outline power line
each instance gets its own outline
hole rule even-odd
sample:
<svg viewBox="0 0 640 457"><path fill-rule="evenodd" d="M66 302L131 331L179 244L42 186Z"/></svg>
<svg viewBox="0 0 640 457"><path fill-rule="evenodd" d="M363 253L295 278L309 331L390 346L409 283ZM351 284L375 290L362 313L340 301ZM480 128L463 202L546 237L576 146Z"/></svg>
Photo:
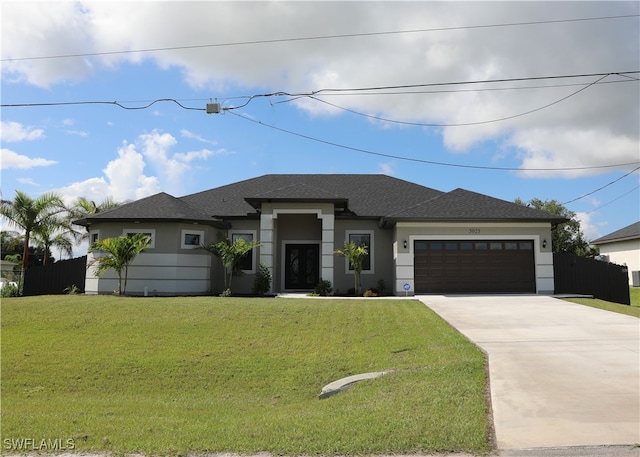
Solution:
<svg viewBox="0 0 640 457"><path fill-rule="evenodd" d="M563 75L543 76L531 77L509 78L482 80L460 81L432 83L409 84L401 85L378 86L357 88L323 88L303 95L317 95L321 93L332 92L356 92L406 89L424 87L447 86L455 86L479 84L492 83L515 82L542 80L552 80L576 78L582 78L597 77L615 75L623 76L640 73L640 70L600 73L592 73Z"/></svg>
<svg viewBox="0 0 640 457"><path fill-rule="evenodd" d="M615 168L636 165L640 162L634 162L601 166L554 168L529 168L507 167L496 167L469 165L424 160L376 152L344 145L326 140L320 139L264 123L231 111L246 106L255 98L264 97L281 96L285 95L291 97L309 97L327 103L312 96L317 93L334 89L322 89L309 93L294 94L285 92L278 92L248 96L246 103L233 107L222 108L222 112L227 111L243 119L289 134L336 147L372 155L402 160L435 165L463 168L508 171L564 171ZM493 80L441 83L434 83L415 85L410 87L446 85L470 84L566 78L573 78L591 76L601 76L598 80L590 83L575 92L552 103L528 112L506 118L502 120L525 115L540 110L558 103L598 83L611 74L624 76L640 72L636 71L624 72L555 76L502 79ZM146 109L159 102L172 102L187 110L206 111L206 108L187 107L174 98L164 98L151 101L144 105L132 107L117 101L92 101L37 103L1 104L0 107L25 107L48 106L104 104L114 105L126 110L139 110ZM335 89L337 91L350 90L364 91L370 88L358 88L354 89ZM385 89L396 87L408 87L406 84L402 86L384 86ZM479 123L496 122L499 120L479 122ZM587 194L577 199L583 198L591 194ZM393 121L380 118L389 122ZM429 125L427 124L414 124L418 125Z"/></svg>
<svg viewBox="0 0 640 457"><path fill-rule="evenodd" d="M323 96L328 96L332 97L337 96L353 97L358 96L365 96L400 95L433 94L476 92L507 91L518 90L544 89L583 86L587 83L568 83L566 84L532 85L513 87L474 88L468 89L462 89L458 88L449 90L445 89L441 90L427 90L423 91L415 90L387 92L378 92L372 91L365 93L345 93L323 94ZM629 79L610 81L602 81L596 84L601 85L627 83L631 83L640 81L640 79L631 77L625 74L617 74ZM286 103L293 100L285 100L277 103ZM249 98L246 96L234 97L237 98Z"/></svg>
<svg viewBox="0 0 640 457"><path fill-rule="evenodd" d="M459 168L507 171L572 171L597 169L616 168L633 165L638 165L640 162L635 162L597 166L577 167L551 168L529 168L507 167L496 167L473 165L458 164L406 157L384 153L377 152L345 145L330 141L321 139L286 129L254 119L229 110L229 113L247 121L285 133L316 142L334 147L376 156L426 164Z"/></svg>
<svg viewBox="0 0 640 457"><path fill-rule="evenodd" d="M354 88L324 88L308 92L292 93L284 91L280 91L269 93L230 97L225 99L247 99L245 103L237 106L221 108L225 111L237 109L247 106L253 100L259 98L267 98L279 96L296 97L313 97L321 93L325 96L327 92L337 92L331 95L347 92L367 92L383 90L401 89L425 87L452 86L487 84L513 82L552 80L595 77L601 77L597 81L589 83L584 87L570 96L595 84L601 84L604 77L615 75L631 78L627 75L640 74L640 69L631 71L560 75L480 80L460 81L382 86ZM108 101L83 101L65 102L31 103L0 104L3 108L18 107L58 106L69 105L104 104L116 105L124 109L145 109L158 102L172 102L179 105L182 109L199 110L204 111L204 108L196 108L183 106L176 98L164 98L150 101L140 101L140 103L149 103L142 106L131 107L122 104L128 102ZM462 92L467 90L456 89L448 92ZM395 95L401 93L393 92L387 95ZM188 99L192 101L205 99ZM317 99L325 103L328 102ZM632 78L630 81L636 80Z"/></svg>
<svg viewBox="0 0 640 457"><path fill-rule="evenodd" d="M572 97L598 83L609 75L605 75L597 80L577 90L570 94L552 102L537 108L513 115L495 119L473 122L445 124L425 123L420 123L396 120L370 115L345 108L318 98L313 96L308 97L312 99L351 113L380 121L404 125L435 127L455 127L480 125L504 121L520 117L540 111L562 102Z"/></svg>
<svg viewBox="0 0 640 457"><path fill-rule="evenodd" d="M640 188L640 185L637 185L636 187L625 193L604 204L600 205L597 207L587 212L586 214L590 214L604 207L617 201Z"/></svg>
<svg viewBox="0 0 640 457"><path fill-rule="evenodd" d="M574 202L584 198L597 192L604 189L609 186L621 180L630 175L636 171L640 169L640 166L639 166L622 176L612 181L607 184L596 189L581 196L569 201L562 203L562 205L566 205Z"/></svg>
<svg viewBox="0 0 640 457"><path fill-rule="evenodd" d="M257 98L280 96L297 97L313 97L319 94L327 95L325 94L335 95L341 93L356 93L411 89L430 87L475 85L499 83L550 80L600 77L602 80L605 77L614 75L623 76L640 73L640 69L631 71L598 73L577 74L544 76L479 80L457 81L395 85L362 87L358 88L323 88L307 92L291 93L283 91L246 96L247 102L239 106L223 108L226 110L238 109L248 105L252 101ZM394 95L398 92L390 92L389 95ZM588 84L589 87L594 84L593 82Z"/></svg>
<svg viewBox="0 0 640 457"><path fill-rule="evenodd" d="M0 59L0 62L8 62L51 59L72 58L140 53L208 48L238 46L266 44L320 40L378 36L404 34L453 31L462 30L540 25L545 24L565 23L621 19L639 17L639 14L566 19L539 21L516 22L512 23L492 24L419 29L343 34L272 39L193 45L153 48L119 51L111 51L87 53L66 54L43 56L8 58Z"/></svg>
<svg viewBox="0 0 640 457"><path fill-rule="evenodd" d="M185 106L177 100L172 98L165 98L161 99L158 99L151 101L144 105L140 106L127 106L123 104L127 102L109 101L85 101L65 102L33 103L5 104L1 104L0 107L6 108L25 107L65 106L70 105L114 105L126 110L141 110L146 109L159 102L171 102L186 110L206 111L206 108L192 107Z"/></svg>

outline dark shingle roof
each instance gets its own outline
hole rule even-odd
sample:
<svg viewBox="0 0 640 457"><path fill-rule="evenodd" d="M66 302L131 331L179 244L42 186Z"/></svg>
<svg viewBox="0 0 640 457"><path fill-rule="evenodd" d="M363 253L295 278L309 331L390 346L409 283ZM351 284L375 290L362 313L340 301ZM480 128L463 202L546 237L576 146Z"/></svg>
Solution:
<svg viewBox="0 0 640 457"><path fill-rule="evenodd" d="M209 214L220 217L241 217L256 211L246 200L255 201L281 200L296 201L344 201L351 212L361 217L379 217L396 211L401 208L432 198L443 193L437 190L406 181L380 174L287 174L283 175L266 175L183 197L182 200L201 209Z"/></svg>
<svg viewBox="0 0 640 457"><path fill-rule="evenodd" d="M286 186L261 193L254 196L248 196L244 199L254 207L263 202L274 201L278 200L285 201L289 201L293 200L297 201L316 202L333 202L339 204L346 205L347 199L339 196L326 189L319 188L302 182L297 182L299 183L286 185Z"/></svg>
<svg viewBox="0 0 640 457"><path fill-rule="evenodd" d="M640 238L640 221L608 234L593 241L592 240L592 244L603 244L611 242L627 240Z"/></svg>
<svg viewBox="0 0 640 457"><path fill-rule="evenodd" d="M383 218L391 221L406 220L442 220L451 221L462 220L529 221L560 222L564 219L549 213L462 189L457 189L447 193L389 176L378 174L281 174L277 175L265 175L178 198L162 193L136 201L77 222L82 225L98 222L122 220L193 221L214 224L225 219L259 215L257 209L262 203L272 201L315 202L333 202L345 215L367 218Z"/></svg>
<svg viewBox="0 0 640 457"><path fill-rule="evenodd" d="M434 198L403 209L388 216L394 219L449 220L525 220L530 221L534 220L556 222L564 221L563 218L547 212L459 188Z"/></svg>
<svg viewBox="0 0 640 457"><path fill-rule="evenodd" d="M87 225L97 222L121 221L132 220L141 221L145 220L164 221L189 221L202 223L215 224L220 221L197 209L182 200L165 193L159 193L115 208L107 211L101 212L80 220L73 222L79 225Z"/></svg>

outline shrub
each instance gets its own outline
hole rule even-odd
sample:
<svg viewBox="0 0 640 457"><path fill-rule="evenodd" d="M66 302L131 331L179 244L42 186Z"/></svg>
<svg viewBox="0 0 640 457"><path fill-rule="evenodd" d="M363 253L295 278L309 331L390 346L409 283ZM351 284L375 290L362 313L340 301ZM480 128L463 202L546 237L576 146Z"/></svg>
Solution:
<svg viewBox="0 0 640 457"><path fill-rule="evenodd" d="M332 287L331 281L320 279L319 283L315 286L314 293L321 296L326 296L330 295L333 290Z"/></svg>
<svg viewBox="0 0 640 457"><path fill-rule="evenodd" d="M2 288L0 296L3 298L8 297L16 297L20 296L20 292L18 286L14 284L8 283Z"/></svg>
<svg viewBox="0 0 640 457"><path fill-rule="evenodd" d="M66 294L73 295L79 294L80 292L79 288L75 285L70 285L63 290Z"/></svg>
<svg viewBox="0 0 640 457"><path fill-rule="evenodd" d="M253 294L260 296L264 296L270 290L272 277L270 269L263 263L260 263L254 281L253 290Z"/></svg>

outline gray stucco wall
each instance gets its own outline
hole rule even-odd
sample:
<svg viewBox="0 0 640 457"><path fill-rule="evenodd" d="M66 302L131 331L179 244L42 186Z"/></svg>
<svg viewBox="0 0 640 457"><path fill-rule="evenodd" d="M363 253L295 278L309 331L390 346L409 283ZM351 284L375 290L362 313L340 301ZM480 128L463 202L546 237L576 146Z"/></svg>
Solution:
<svg viewBox="0 0 640 457"><path fill-rule="evenodd" d="M183 244L185 233L199 234L201 244L207 244L214 240L216 231L212 227L198 224L176 223L102 223L91 226L90 236L96 235L101 239L117 237L129 232L151 233L153 237L153 244L134 259L129 268L126 294L137 295L198 295L210 293L211 285L211 256L207 251ZM87 293L113 293L117 288L117 277L114 271L110 271L100 278L95 278L94 268L88 268L85 288ZM102 255L98 252L90 253L88 255L88 264L96 256Z"/></svg>
<svg viewBox="0 0 640 457"><path fill-rule="evenodd" d="M379 229L377 221L371 220L357 220L336 220L335 229L335 249L341 249L348 238L348 233L371 233L373 242L370 251L373 251L372 266L371 271L363 271L361 275L362 293L370 288L378 288L379 281L383 281L387 293L393 293L394 266L393 257L393 230ZM353 272L347 270L348 265L344 257L336 255L334 266L334 292L342 294L355 287Z"/></svg>

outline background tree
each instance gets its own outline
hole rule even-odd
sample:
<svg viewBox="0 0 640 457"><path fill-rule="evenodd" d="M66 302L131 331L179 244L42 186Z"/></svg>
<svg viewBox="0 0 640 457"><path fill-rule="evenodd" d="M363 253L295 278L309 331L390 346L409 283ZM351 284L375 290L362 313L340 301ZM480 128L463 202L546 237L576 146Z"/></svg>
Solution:
<svg viewBox="0 0 640 457"><path fill-rule="evenodd" d="M96 258L90 262L89 266L97 265L95 275L99 277L103 276L107 271L113 269L116 273L118 280L118 291L119 295L124 295L126 291L128 272L128 267L135 257L150 245L151 241L150 237L141 233L131 236L123 235L118 237L105 239L96 241L89 249L89 252L102 251L108 254Z"/></svg>
<svg viewBox="0 0 640 457"><path fill-rule="evenodd" d="M568 252L584 257L592 257L599 254L599 249L596 247L591 247L582 232L580 222L577 218L575 212L569 210L564 206L555 200L545 201L535 198L526 203L518 197L514 203L545 211L550 213L567 219L567 222L559 223L552 226L552 252Z"/></svg>
<svg viewBox="0 0 640 457"><path fill-rule="evenodd" d="M347 259L350 265L354 270L355 291L357 295L361 295L361 283L360 279L363 266L363 261L368 253L367 246L363 245L359 245L352 241L350 242L345 242L343 249L336 250L335 253L344 257Z"/></svg>
<svg viewBox="0 0 640 457"><path fill-rule="evenodd" d="M250 242L242 238L238 238L232 242L227 238L223 238L216 243L212 243L207 246L203 246L204 249L221 260L224 272L224 284L225 290L222 295L231 295L232 276L240 274L238 266L239 261L254 248L260 246L260 242L254 241Z"/></svg>
<svg viewBox="0 0 640 457"><path fill-rule="evenodd" d="M4 231L0 231L0 250L3 259L8 255L12 255L19 254L21 258L21 255L23 248L23 238L18 232L14 231L6 231L2 230Z"/></svg>
<svg viewBox="0 0 640 457"><path fill-rule="evenodd" d="M22 263L23 270L27 268L29 256L29 245L32 232L39 228L47 218L62 211L64 207L62 200L58 195L51 193L46 193L34 200L25 193L17 190L13 201L2 200L0 208L0 214L8 220L13 225L23 230L24 232Z"/></svg>

